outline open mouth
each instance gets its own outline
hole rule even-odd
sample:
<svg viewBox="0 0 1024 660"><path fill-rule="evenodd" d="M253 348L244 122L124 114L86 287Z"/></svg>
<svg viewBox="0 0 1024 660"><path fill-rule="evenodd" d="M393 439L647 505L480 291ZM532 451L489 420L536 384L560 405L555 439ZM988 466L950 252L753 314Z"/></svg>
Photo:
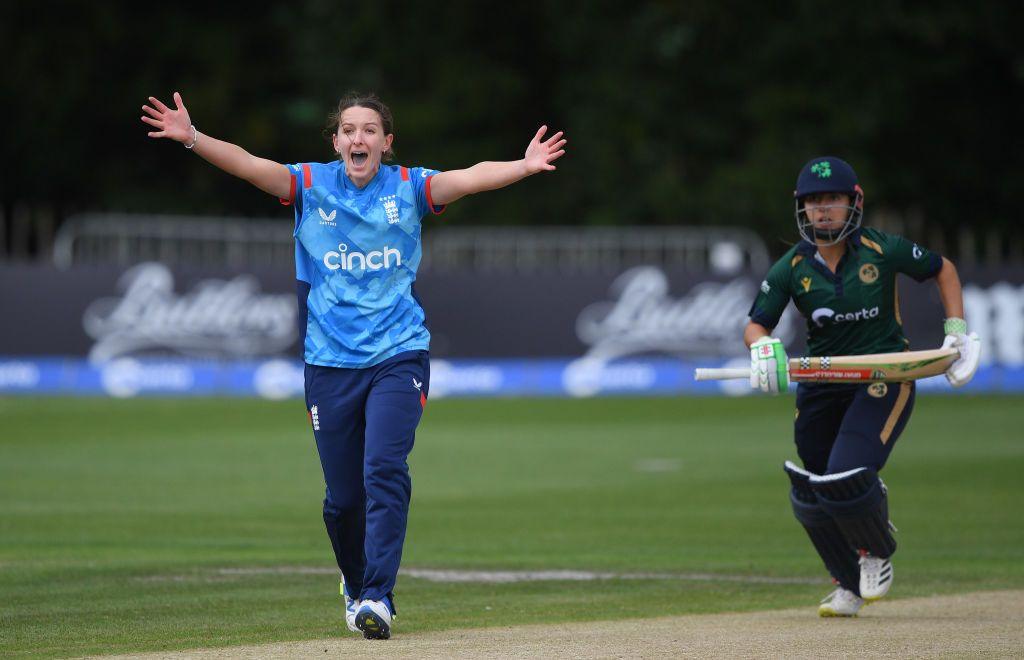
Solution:
<svg viewBox="0 0 1024 660"><path fill-rule="evenodd" d="M368 157L368 153L361 151L354 151L350 153L350 159L353 165L357 167L361 167L367 161Z"/></svg>
<svg viewBox="0 0 1024 660"><path fill-rule="evenodd" d="M813 223L818 226L824 226L839 225L843 224L844 220L843 218L838 218L825 215L813 220Z"/></svg>

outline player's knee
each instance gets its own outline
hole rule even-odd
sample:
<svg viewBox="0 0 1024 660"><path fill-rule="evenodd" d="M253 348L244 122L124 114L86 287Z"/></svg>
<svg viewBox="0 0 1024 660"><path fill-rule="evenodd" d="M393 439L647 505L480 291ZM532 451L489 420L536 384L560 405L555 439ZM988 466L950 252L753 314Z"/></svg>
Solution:
<svg viewBox="0 0 1024 660"><path fill-rule="evenodd" d="M820 499L828 503L828 507L838 513L849 511L856 511L867 505L875 504L881 500L883 493L883 487L876 470L872 467L861 465L845 471L823 475L812 475L810 485Z"/></svg>
<svg viewBox="0 0 1024 660"><path fill-rule="evenodd" d="M833 518L848 540L856 548L867 551L879 557L888 557L896 550L896 542L890 531L886 490L875 469L868 467L859 467L854 469L838 473L811 477L810 484L823 510Z"/></svg>
<svg viewBox="0 0 1024 660"><path fill-rule="evenodd" d="M368 458L364 466L364 479L365 487L368 493L381 490L409 490L411 480L409 474L408 464L403 460L396 457L379 457L372 460Z"/></svg>
<svg viewBox="0 0 1024 660"><path fill-rule="evenodd" d="M794 514L797 520L804 528L815 549L823 561L827 570L843 587L856 593L858 589L858 575L857 554L850 546L838 525L820 503L811 485L812 478L818 476L796 466L790 462L786 462L784 468L791 482L790 499Z"/></svg>

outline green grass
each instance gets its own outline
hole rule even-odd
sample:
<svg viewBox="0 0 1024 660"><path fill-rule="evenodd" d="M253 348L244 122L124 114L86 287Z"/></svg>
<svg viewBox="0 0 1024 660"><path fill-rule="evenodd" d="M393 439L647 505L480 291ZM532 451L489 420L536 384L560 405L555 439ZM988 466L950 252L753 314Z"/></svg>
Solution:
<svg viewBox="0 0 1024 660"><path fill-rule="evenodd" d="M445 585L400 576L398 586L399 634L470 625L500 625L813 605L829 588L818 560L789 510L782 460L795 457L791 439L792 397L741 399L656 399L437 401L429 404L411 461L415 489L403 566L422 568L567 569L821 578L818 584L770 584L729 581L643 580ZM328 569L334 564L320 518L322 475L300 401L188 400L0 399L0 654L55 656L170 649L338 636L341 616L335 577L289 572L231 573L228 568L310 567ZM900 543L892 598L1024 586L1024 527L1020 523L1024 445L1020 440L1020 397L923 397L885 472ZM657 459L675 471L638 471L638 462Z"/></svg>

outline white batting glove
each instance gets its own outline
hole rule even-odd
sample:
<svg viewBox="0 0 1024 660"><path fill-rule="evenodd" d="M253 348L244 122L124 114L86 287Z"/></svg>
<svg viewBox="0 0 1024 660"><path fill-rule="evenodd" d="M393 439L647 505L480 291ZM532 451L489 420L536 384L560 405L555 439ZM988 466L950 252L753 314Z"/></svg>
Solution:
<svg viewBox="0 0 1024 660"><path fill-rule="evenodd" d="M787 389L789 384L789 369L788 358L781 340L766 335L750 345L751 364L750 383L752 388L771 393L778 393Z"/></svg>
<svg viewBox="0 0 1024 660"><path fill-rule="evenodd" d="M956 348L960 353L960 357L947 370L945 374L948 381L954 387L961 387L967 384L973 377L977 369L980 358L980 340L976 332L967 334L967 325L963 319L955 318L948 318L943 325L946 333L942 348Z"/></svg>

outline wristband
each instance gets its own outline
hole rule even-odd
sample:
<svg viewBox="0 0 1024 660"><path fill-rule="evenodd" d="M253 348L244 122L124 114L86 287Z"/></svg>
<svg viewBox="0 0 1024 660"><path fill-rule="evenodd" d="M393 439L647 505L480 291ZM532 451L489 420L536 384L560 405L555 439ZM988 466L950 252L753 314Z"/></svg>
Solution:
<svg viewBox="0 0 1024 660"><path fill-rule="evenodd" d="M960 335L967 334L967 325L965 319L954 317L945 319L944 324L944 333L947 335Z"/></svg>
<svg viewBox="0 0 1024 660"><path fill-rule="evenodd" d="M198 141L198 133L196 127L193 125L189 125L192 131L192 135L193 139L191 144L184 144L185 148L191 150L195 147Z"/></svg>

